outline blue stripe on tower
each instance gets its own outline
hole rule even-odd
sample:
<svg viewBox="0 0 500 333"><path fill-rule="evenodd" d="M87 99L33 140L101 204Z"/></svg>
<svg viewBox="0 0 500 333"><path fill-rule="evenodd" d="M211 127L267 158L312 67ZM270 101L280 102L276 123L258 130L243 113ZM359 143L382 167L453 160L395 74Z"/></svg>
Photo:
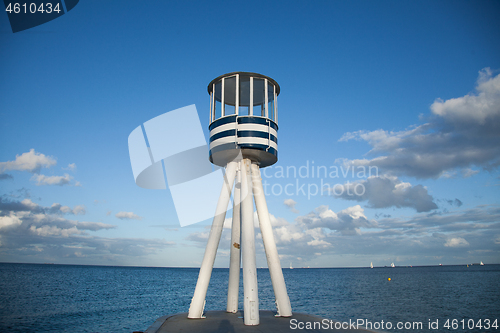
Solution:
<svg viewBox="0 0 500 333"><path fill-rule="evenodd" d="M216 127L226 124L231 123L235 123L236 121L237 116L235 115L230 115L232 116L227 116L220 118L213 122L209 125L209 130L211 130Z"/></svg>
<svg viewBox="0 0 500 333"><path fill-rule="evenodd" d="M238 131L237 134L238 137L253 137L269 139L269 135L270 137L270 139L276 143L278 143L278 141L277 137L272 134L266 132L258 131L245 130L243 131Z"/></svg>
<svg viewBox="0 0 500 333"><path fill-rule="evenodd" d="M228 130L220 132L216 134L210 136L210 142L212 142L218 139L225 137L231 136L235 136L236 134L236 130L232 129L233 130Z"/></svg>
<svg viewBox="0 0 500 333"><path fill-rule="evenodd" d="M278 130L278 126L272 121L266 118L251 116L243 116L237 118L238 122L238 124L257 124L268 125L277 131Z"/></svg>
<svg viewBox="0 0 500 333"><path fill-rule="evenodd" d="M277 150L267 145L258 144L248 143L242 143L244 144L239 144L239 147L243 149L248 148L260 150L269 152L275 156L277 156Z"/></svg>
<svg viewBox="0 0 500 333"><path fill-rule="evenodd" d="M269 133L267 132L258 131L246 130L241 130L243 131L238 131L237 134L238 137L255 137L268 139L269 137Z"/></svg>

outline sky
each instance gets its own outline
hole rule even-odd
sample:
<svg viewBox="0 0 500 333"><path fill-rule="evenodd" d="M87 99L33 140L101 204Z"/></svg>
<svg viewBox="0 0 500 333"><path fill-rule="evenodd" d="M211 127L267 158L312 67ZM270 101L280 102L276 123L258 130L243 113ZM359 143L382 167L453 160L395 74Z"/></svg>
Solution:
<svg viewBox="0 0 500 333"><path fill-rule="evenodd" d="M232 2L210 1L81 1L68 14L34 28L12 34L7 15L0 14L0 262L195 267L201 264L211 221L180 227L170 190L148 190L135 185L128 149L128 136L138 125L167 112L195 103L207 142L209 114L208 82L221 74L237 71L257 72L275 79L282 89L278 99L279 127L278 163L261 171L282 267L357 267L399 265L442 265L477 263L500 263L500 21L499 1L272 1ZM231 213L229 209L215 265L228 268ZM267 266L260 234L257 227L257 267Z"/></svg>

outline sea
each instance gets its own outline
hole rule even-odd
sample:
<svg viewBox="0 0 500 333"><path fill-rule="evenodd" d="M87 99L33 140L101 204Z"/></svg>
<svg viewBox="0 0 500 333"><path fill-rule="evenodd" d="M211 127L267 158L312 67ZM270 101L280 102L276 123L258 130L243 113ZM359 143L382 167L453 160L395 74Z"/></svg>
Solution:
<svg viewBox="0 0 500 333"><path fill-rule="evenodd" d="M455 266L386 267L364 268L284 268L283 272L293 311L315 315L345 324L357 322L359 328L370 328L388 332L500 332L500 265L461 265ZM198 275L199 268L176 268L130 267L0 263L0 332L108 332L112 333L144 331L160 316L188 311ZM228 279L228 269L217 268L213 271L206 299L206 310L225 310ZM260 306L260 310L275 310L273 291L268 269L257 269ZM243 289L240 284L240 309L242 309Z"/></svg>

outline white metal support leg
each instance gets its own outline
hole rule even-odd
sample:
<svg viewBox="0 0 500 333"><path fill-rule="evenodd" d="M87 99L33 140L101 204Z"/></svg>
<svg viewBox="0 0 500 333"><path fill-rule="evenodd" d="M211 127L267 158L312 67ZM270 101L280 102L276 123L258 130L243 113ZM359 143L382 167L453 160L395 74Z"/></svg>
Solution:
<svg viewBox="0 0 500 333"><path fill-rule="evenodd" d="M274 238L268 210L261 179L259 168L257 164L251 164L253 190L258 217L269 270L275 295L277 308L278 312L277 316L288 317L292 316L292 311L290 301L287 292L276 245Z"/></svg>
<svg viewBox="0 0 500 333"><path fill-rule="evenodd" d="M189 309L188 318L203 318L203 313L206 295L216 255L217 250L220 240L226 213L235 177L237 162L230 162L227 166L223 185L217 205L204 256L200 269L198 278L193 298Z"/></svg>
<svg viewBox="0 0 500 333"><path fill-rule="evenodd" d="M230 255L229 280L228 286L227 305L226 312L236 313L238 310L239 283L241 262L240 243L240 229L241 221L240 217L241 213L240 209L241 191L241 166L238 162L238 169L236 175L236 180L234 188L233 209L233 213L231 234Z"/></svg>
<svg viewBox="0 0 500 333"><path fill-rule="evenodd" d="M259 325L259 305L257 283L256 258L255 249L255 234L253 220L252 185L250 177L250 169L251 161L247 159L242 160L241 177L241 190L244 196L241 205L241 210L242 224L241 229L242 245L243 276L244 296L244 325Z"/></svg>

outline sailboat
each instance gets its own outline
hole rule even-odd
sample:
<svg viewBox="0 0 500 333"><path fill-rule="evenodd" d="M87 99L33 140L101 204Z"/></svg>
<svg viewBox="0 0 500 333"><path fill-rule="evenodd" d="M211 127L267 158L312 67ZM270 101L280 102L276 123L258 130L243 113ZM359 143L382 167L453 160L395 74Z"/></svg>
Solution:
<svg viewBox="0 0 500 333"><path fill-rule="evenodd" d="M370 268L373 268L374 267L372 262L371 261Z"/></svg>
<svg viewBox="0 0 500 333"><path fill-rule="evenodd" d="M483 266L485 264L481 261L480 260L480 265Z"/></svg>
<svg viewBox="0 0 500 333"><path fill-rule="evenodd" d="M391 267L393 267L394 269L395 265L394 263L393 263L391 263Z"/></svg>
<svg viewBox="0 0 500 333"><path fill-rule="evenodd" d="M293 269L292 264L290 261L290 269Z"/></svg>

